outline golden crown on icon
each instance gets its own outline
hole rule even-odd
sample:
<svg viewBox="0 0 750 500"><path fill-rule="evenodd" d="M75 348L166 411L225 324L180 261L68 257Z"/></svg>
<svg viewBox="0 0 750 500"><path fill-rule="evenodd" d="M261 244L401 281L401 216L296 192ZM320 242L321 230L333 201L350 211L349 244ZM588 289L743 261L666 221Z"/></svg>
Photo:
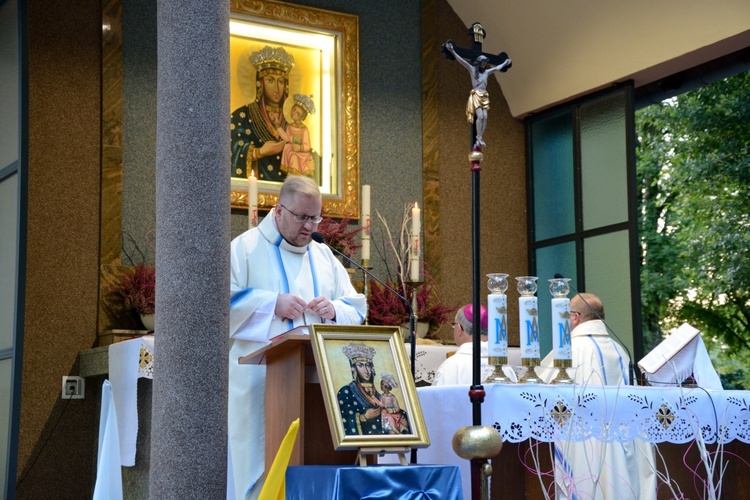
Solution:
<svg viewBox="0 0 750 500"><path fill-rule="evenodd" d="M375 354L375 349L371 347L364 344L358 343L350 343L350 344L342 348L342 350L347 357L351 360L363 359L367 359L372 360Z"/></svg>
<svg viewBox="0 0 750 500"><path fill-rule="evenodd" d="M262 50L251 53L250 57L250 61L256 69L261 77L269 73L281 73L288 75L295 64L294 56L290 54L282 47L275 47L265 46Z"/></svg>

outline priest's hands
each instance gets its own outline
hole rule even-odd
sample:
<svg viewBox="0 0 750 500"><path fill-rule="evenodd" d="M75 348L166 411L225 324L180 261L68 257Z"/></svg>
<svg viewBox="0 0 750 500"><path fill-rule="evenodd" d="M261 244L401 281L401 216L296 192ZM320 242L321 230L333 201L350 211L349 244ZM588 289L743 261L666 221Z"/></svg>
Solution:
<svg viewBox="0 0 750 500"><path fill-rule="evenodd" d="M322 318L331 320L335 320L336 313L333 305L329 299L321 296L314 299L308 304L301 297L291 294L279 294L276 302L275 313L277 316L294 320L299 318L307 309L317 314Z"/></svg>
<svg viewBox="0 0 750 500"><path fill-rule="evenodd" d="M334 320L336 315L334 307L330 300L321 296L317 297L310 302L307 307L312 311L317 314L322 318L332 320Z"/></svg>
<svg viewBox="0 0 750 500"><path fill-rule="evenodd" d="M275 314L280 317L294 320L301 316L307 308L307 304L301 297L291 294L279 294L276 301Z"/></svg>

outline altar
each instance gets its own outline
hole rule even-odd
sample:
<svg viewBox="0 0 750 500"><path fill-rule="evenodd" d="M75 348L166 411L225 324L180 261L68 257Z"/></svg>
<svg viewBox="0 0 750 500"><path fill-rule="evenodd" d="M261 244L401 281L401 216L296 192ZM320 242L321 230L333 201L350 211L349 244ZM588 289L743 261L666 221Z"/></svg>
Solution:
<svg viewBox="0 0 750 500"><path fill-rule="evenodd" d="M679 486L688 497L701 497L694 485L710 460L721 460L727 467L723 479L725 492L727 485L745 481L750 468L740 457L748 456L746 444L750 444L750 391L708 391L700 388L623 386L577 386L526 384L487 384L485 401L482 406L482 423L496 428L505 443L499 457L493 460L492 498L542 498L542 484L550 485L551 463L548 452L555 441L581 441L593 438L605 442L623 442L636 439L655 444L672 478L679 478ZM418 452L418 463L454 464L460 467L464 491L470 491L469 462L458 457L453 451L451 443L455 430L472 424L472 413L466 386L446 386L442 387L424 387L417 389L432 446ZM696 472L686 472L683 455L689 447L704 462L691 464Z"/></svg>
<svg viewBox="0 0 750 500"><path fill-rule="evenodd" d="M635 439L655 444L660 468L668 470L670 477L689 498L703 498L696 485L716 488L719 484L718 478L706 481L706 467L723 466L723 491L732 493L732 498L748 498L750 442L750 391L719 391L685 387L601 386L576 386L529 384L485 384L486 397L482 407L482 424L496 427L504 442L500 455L492 460L493 468L491 498L544 498L542 490L551 484L551 466L550 451L554 442L594 439L609 443L623 442ZM145 429L139 429L137 402L151 395L137 395L138 379L152 379L155 348L153 335L109 346L109 374L118 413L122 465L133 466L136 461L136 437L146 430L146 436L140 436L148 443L150 427L147 416L142 414ZM470 492L469 462L458 457L452 449L452 438L458 428L472 424L472 407L468 397L468 386L417 387L417 392L431 443L430 447L417 451L418 464L458 465L464 497ZM428 374L450 346L437 346L429 359L435 358L430 364L422 366L422 380L428 379ZM385 455L379 463L392 463L396 455ZM146 455L138 462L148 462L148 448L138 450ZM660 490L659 499L670 497ZM416 361L425 360L429 357L423 354Z"/></svg>

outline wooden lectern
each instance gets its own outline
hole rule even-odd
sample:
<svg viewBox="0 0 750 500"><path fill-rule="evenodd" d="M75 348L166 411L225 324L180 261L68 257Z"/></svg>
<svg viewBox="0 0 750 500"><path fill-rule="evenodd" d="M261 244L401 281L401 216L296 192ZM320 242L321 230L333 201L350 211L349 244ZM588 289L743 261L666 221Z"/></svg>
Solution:
<svg viewBox="0 0 750 500"><path fill-rule="evenodd" d="M300 426L297 439L288 465L326 465L353 464L357 457L357 450L335 451L329 429L325 405L319 382L309 334L309 327L303 325L274 338L271 343L248 355L240 358L240 364L257 364L266 362L266 388L265 463L270 466L290 425L295 419L300 418Z"/></svg>

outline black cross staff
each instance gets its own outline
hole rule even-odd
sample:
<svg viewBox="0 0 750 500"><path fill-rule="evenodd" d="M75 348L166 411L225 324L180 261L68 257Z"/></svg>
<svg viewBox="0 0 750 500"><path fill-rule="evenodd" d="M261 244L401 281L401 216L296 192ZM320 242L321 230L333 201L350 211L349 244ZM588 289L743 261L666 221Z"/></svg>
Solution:
<svg viewBox="0 0 750 500"><path fill-rule="evenodd" d="M472 384L469 391L469 397L472 404L473 426L481 426L481 405L484 401L485 393L481 378L480 291L481 285L480 262L480 181L481 163L483 156L481 149L484 145L482 137L486 121L489 98L486 88L489 74L496 71L507 72L512 63L505 52L495 55L482 52L482 45L486 32L479 23L473 23L467 33L472 39L472 49L456 47L450 39L440 49L447 59L455 60L457 56L461 58L460 64L470 71L473 87L467 107L467 113L472 120L471 151L470 157L472 177L472 264L473 286L473 335ZM471 459L471 483L472 499L480 499L482 487L481 475L486 463L486 459Z"/></svg>

